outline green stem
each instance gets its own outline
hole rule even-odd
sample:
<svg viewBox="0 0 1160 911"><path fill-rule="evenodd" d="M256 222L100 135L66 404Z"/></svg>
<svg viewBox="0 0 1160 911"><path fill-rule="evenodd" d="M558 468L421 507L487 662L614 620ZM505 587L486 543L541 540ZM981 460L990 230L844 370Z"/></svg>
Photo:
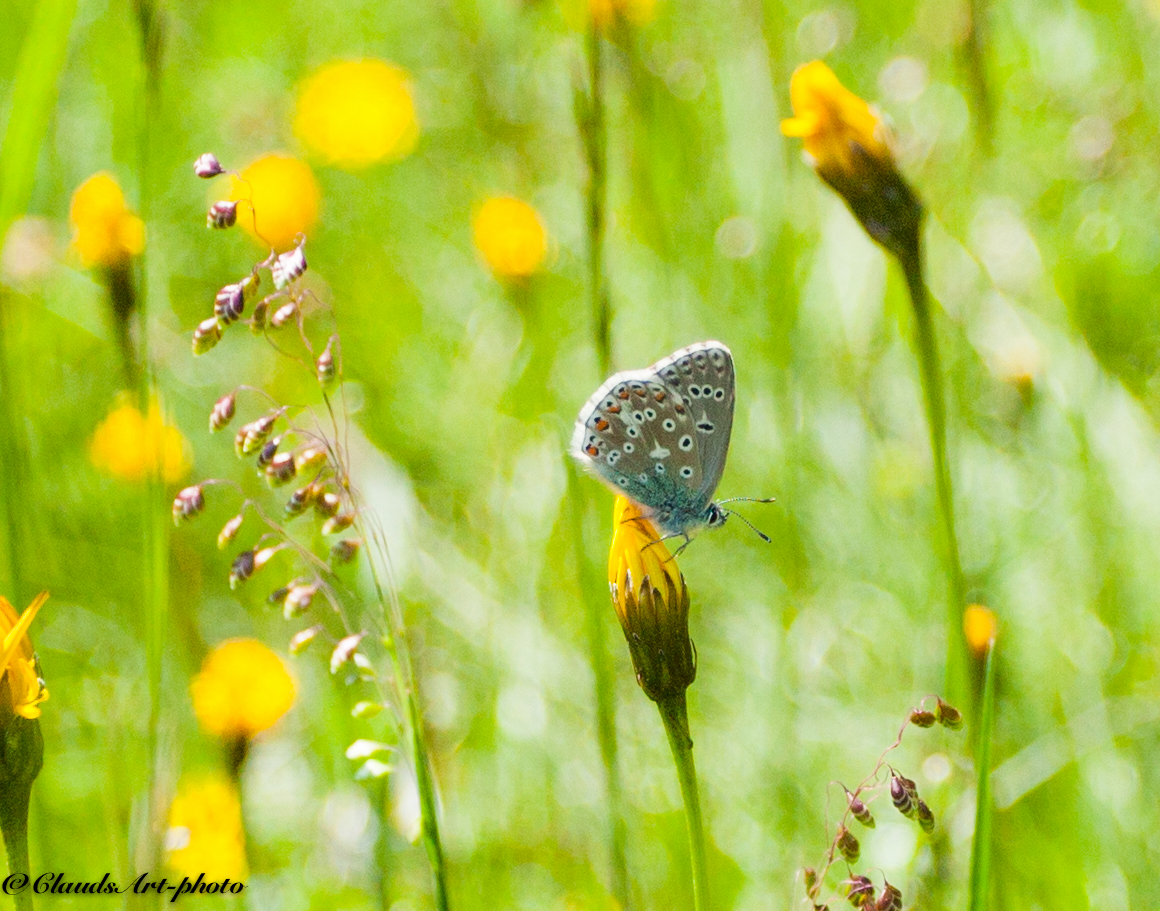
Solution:
<svg viewBox="0 0 1160 911"><path fill-rule="evenodd" d="M682 693L656 703L666 730L678 776L685 810L690 848L695 911L706 911L710 908L704 833L694 761L692 752L693 744L689 732L686 695Z"/></svg>
<svg viewBox="0 0 1160 911"><path fill-rule="evenodd" d="M977 137L983 149L988 152L992 151L994 125L991 93L986 74L986 45L987 41L985 15L986 0L969 0L968 4L970 25L964 50L969 81L972 92L977 123Z"/></svg>
<svg viewBox="0 0 1160 911"><path fill-rule="evenodd" d="M603 247L605 227L607 168L603 79L603 40L601 30L594 17L590 16L587 46L590 85L586 115L580 125L589 169L589 179L587 197L587 225L589 256L589 281L593 315L593 326L601 377L606 376L611 371L611 305L605 281Z"/></svg>
<svg viewBox="0 0 1160 911"><path fill-rule="evenodd" d="M991 757L995 707L994 702L995 679L994 660L994 643L987 649L984 666L984 679L982 701L982 713L979 725L976 763L977 772L976 820L973 840L968 911L986 911L989 904L990 873L993 821L993 802L991 796Z"/></svg>
<svg viewBox="0 0 1160 911"><path fill-rule="evenodd" d="M20 814L14 814L5 821L4 838L10 875L21 874L31 879L28 844L27 814L26 809L22 819ZM29 887L15 893L14 900L15 911L33 911L32 887L29 883Z"/></svg>
<svg viewBox="0 0 1160 911"><path fill-rule="evenodd" d="M387 597L376 561L372 558L369 563L386 630L382 639L393 667L396 692L406 710L406 732L415 773L420 805L421 833L432 873L437 911L449 911L446 865L439 824L435 782L431 767L430 754L418 701L416 680L407 647L402 616L395 601ZM374 541L382 559L387 560L385 544L377 533L367 534L371 530L361 519L354 526L364 541Z"/></svg>
<svg viewBox="0 0 1160 911"><path fill-rule="evenodd" d="M940 362L931 312L929 293L922 276L921 257L917 256L901 258L913 307L921 379L932 452L943 542L943 553L949 585L948 600L948 645L946 679L948 699L960 699L968 693L966 656L967 647L962 628L962 613L966 605L966 589L955 528L953 505L953 491L946 442L946 406Z"/></svg>

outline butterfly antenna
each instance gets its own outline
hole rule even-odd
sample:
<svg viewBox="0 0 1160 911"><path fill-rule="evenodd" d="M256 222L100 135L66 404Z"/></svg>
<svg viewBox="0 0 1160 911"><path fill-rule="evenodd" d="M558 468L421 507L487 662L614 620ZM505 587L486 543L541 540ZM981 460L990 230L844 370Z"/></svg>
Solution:
<svg viewBox="0 0 1160 911"><path fill-rule="evenodd" d="M776 502L776 498L772 497L764 498L740 497L734 497L718 501L718 505L731 502L744 501L760 503L772 503Z"/></svg>
<svg viewBox="0 0 1160 911"><path fill-rule="evenodd" d="M729 511L728 515L734 515L750 528L754 532L766 543L771 543L771 538L766 534L757 528L743 515L734 511ZM755 502L772 502L772 500L765 500L753 498L734 498L741 500L751 500Z"/></svg>

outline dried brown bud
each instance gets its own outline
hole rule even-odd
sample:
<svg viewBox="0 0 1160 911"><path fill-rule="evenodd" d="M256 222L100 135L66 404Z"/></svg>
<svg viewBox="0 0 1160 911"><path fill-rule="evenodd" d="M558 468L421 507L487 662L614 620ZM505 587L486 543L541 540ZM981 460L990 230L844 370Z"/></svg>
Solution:
<svg viewBox="0 0 1160 911"><path fill-rule="evenodd" d="M270 327L276 329L280 328L296 316L299 311L299 304L295 301L291 301L279 307L270 317L269 322Z"/></svg>
<svg viewBox="0 0 1160 911"><path fill-rule="evenodd" d="M192 348L194 355L200 355L214 348L222 337L222 327L216 316L200 322L193 334Z"/></svg>
<svg viewBox="0 0 1160 911"><path fill-rule="evenodd" d="M209 420L210 432L216 432L227 426L234 416L236 408L236 394L232 392L220 398L214 405Z"/></svg>
<svg viewBox="0 0 1160 911"><path fill-rule="evenodd" d="M230 588L235 589L250 578L254 572L255 562L255 555L253 550L247 550L238 554L232 564L229 578Z"/></svg>
<svg viewBox="0 0 1160 911"><path fill-rule="evenodd" d="M316 376L319 383L324 389L331 386L336 376L336 365L333 350L336 337L332 336L329 340L326 347L316 360Z"/></svg>
<svg viewBox="0 0 1160 911"><path fill-rule="evenodd" d="M318 585L292 585L283 603L283 611L285 619L290 619L303 613L309 608L313 598L318 590Z"/></svg>
<svg viewBox="0 0 1160 911"><path fill-rule="evenodd" d="M331 554L332 560L336 563L348 563L354 559L362 543L358 540L349 538L340 540L333 545L331 549Z"/></svg>
<svg viewBox="0 0 1160 911"><path fill-rule="evenodd" d="M354 521L354 516L350 513L341 513L331 517L322 525L321 532L324 535L332 534L343 531L351 526Z"/></svg>
<svg viewBox="0 0 1160 911"><path fill-rule="evenodd" d="M901 911L902 907L902 894L899 889L892 885L887 880L882 891L879 895L874 905L874 911Z"/></svg>
<svg viewBox="0 0 1160 911"><path fill-rule="evenodd" d="M304 651L309 645L323 630L322 625L316 625L296 633L290 640L289 649L292 654L297 655Z"/></svg>
<svg viewBox="0 0 1160 911"><path fill-rule="evenodd" d="M940 698L938 698L935 713L938 723L952 730L959 730L963 725L963 717L960 711L952 706L946 703Z"/></svg>
<svg viewBox="0 0 1160 911"><path fill-rule="evenodd" d="M937 721L935 713L928 711L913 709L909 717L909 722L914 725L921 728L931 728Z"/></svg>
<svg viewBox="0 0 1160 911"><path fill-rule="evenodd" d="M851 813L861 824L867 828L875 828L875 821L865 803L851 792L846 790L846 794L849 808Z"/></svg>
<svg viewBox="0 0 1160 911"><path fill-rule="evenodd" d="M899 775L892 770L890 784L890 790L892 801L897 809L905 816L909 818L913 816L916 810L917 790L914 782Z"/></svg>
<svg viewBox="0 0 1160 911"><path fill-rule="evenodd" d="M839 851L848 864L855 864L860 854L860 845L856 837L844 826L839 826L836 838L836 844Z"/></svg>
<svg viewBox="0 0 1160 911"><path fill-rule="evenodd" d="M274 283L276 289L280 290L300 277L307 270L307 264L302 245L300 245L293 249L281 254L277 257L271 267L271 271Z"/></svg>
<svg viewBox="0 0 1160 911"><path fill-rule="evenodd" d="M194 485L182 489L173 501L172 512L175 524L179 525L184 521L188 521L204 510L205 504L202 485Z"/></svg>
<svg viewBox="0 0 1160 911"><path fill-rule="evenodd" d="M843 884L846 888L846 894L849 901L855 908L863 908L874 901L874 889L873 884L869 878L863 875L858 875L846 880Z"/></svg>
<svg viewBox="0 0 1160 911"><path fill-rule="evenodd" d="M927 804L921 799L917 801L916 817L923 831L927 834L932 834L935 828L935 818L933 813Z"/></svg>
<svg viewBox="0 0 1160 911"><path fill-rule="evenodd" d="M244 514L240 513L225 523L218 536L217 541L219 549L224 549L227 545L233 541L244 520Z"/></svg>
<svg viewBox="0 0 1160 911"><path fill-rule="evenodd" d="M207 215L207 227L218 229L223 229L231 227L236 223L237 213L237 202L229 201L219 201L212 204Z"/></svg>
<svg viewBox="0 0 1160 911"><path fill-rule="evenodd" d="M194 162L194 170L197 177L205 179L222 174L224 170L216 156L211 153L204 153Z"/></svg>
<svg viewBox="0 0 1160 911"><path fill-rule="evenodd" d="M295 477L295 469L294 458L291 453L277 453L265 468L265 477L270 486L276 487L287 483Z"/></svg>
<svg viewBox="0 0 1160 911"><path fill-rule="evenodd" d="M269 303L267 299L262 299L255 307L250 322L251 330L256 333L260 333L266 328Z"/></svg>

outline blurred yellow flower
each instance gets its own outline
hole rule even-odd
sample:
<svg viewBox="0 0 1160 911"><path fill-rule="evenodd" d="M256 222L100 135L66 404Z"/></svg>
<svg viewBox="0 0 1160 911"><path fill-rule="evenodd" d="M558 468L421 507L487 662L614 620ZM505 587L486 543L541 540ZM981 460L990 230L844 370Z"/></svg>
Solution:
<svg viewBox="0 0 1160 911"><path fill-rule="evenodd" d="M240 178L232 178L230 199L240 201L237 220L248 233L279 251L293 247L296 235L309 233L316 221L320 202L320 190L310 167L304 162L286 155L271 153L256 160L241 172Z"/></svg>
<svg viewBox="0 0 1160 911"><path fill-rule="evenodd" d="M70 220L74 229L73 243L86 267L122 265L143 251L145 240L144 222L127 209L121 188L110 174L102 172L87 179L73 194L70 209Z"/></svg>
<svg viewBox="0 0 1160 911"><path fill-rule="evenodd" d="M165 422L158 402L152 401L147 417L126 396L122 398L97 427L89 444L89 458L93 465L104 473L129 481L143 480L151 473L157 471L165 482L173 483L183 478L189 470L188 443L177 428Z"/></svg>
<svg viewBox="0 0 1160 911"><path fill-rule="evenodd" d="M995 613L982 605L974 604L967 607L964 613L963 622L964 635L968 645L975 657L982 657L994 642L997 634L997 617Z"/></svg>
<svg viewBox="0 0 1160 911"><path fill-rule="evenodd" d="M345 168L365 167L383 160L405 157L414 147L419 131L408 75L403 69L380 60L368 60L335 62L323 67L303 82L300 89L294 131L305 145L331 164Z"/></svg>
<svg viewBox="0 0 1160 911"><path fill-rule="evenodd" d="M588 0L589 14L596 25L601 28L609 28L619 19L633 26L641 27L652 22L656 14L656 0Z"/></svg>
<svg viewBox="0 0 1160 911"><path fill-rule="evenodd" d="M834 73L822 61L814 61L798 68L791 78L790 95L795 117L781 121L781 129L785 136L802 138L805 151L812 159L817 169L828 181L856 175L865 170L863 155L868 155L893 169L893 157L887 142L887 131L866 102L841 85Z"/></svg>
<svg viewBox="0 0 1160 911"><path fill-rule="evenodd" d="M170 806L168 831L166 841L168 866L176 873L193 879L203 873L205 880L243 880L247 874L244 831L239 795L234 785L221 777L209 777L184 784Z"/></svg>
<svg viewBox="0 0 1160 911"><path fill-rule="evenodd" d="M655 526L642 515L639 505L624 497L617 497L614 506L614 533L609 555L609 579L611 596L629 647L638 682L651 700L659 701L682 694L695 679L695 659L688 633L689 596L685 582L674 557L662 541Z"/></svg>
<svg viewBox="0 0 1160 911"><path fill-rule="evenodd" d="M513 197L504 196L488 198L477 211L473 220L473 237L475 246L493 272L499 277L512 278L525 278L536 272L544 261L547 251L547 233L537 211L527 203Z"/></svg>
<svg viewBox="0 0 1160 911"><path fill-rule="evenodd" d="M48 592L41 592L20 616L4 597L0 596L0 683L0 717L14 714L29 719L39 718L41 712L39 705L50 697L38 674L32 645L27 632L38 611L48 598Z"/></svg>
<svg viewBox="0 0 1160 911"><path fill-rule="evenodd" d="M293 703L295 692L294 684L280 658L261 642L251 639L233 639L222 643L209 654L191 685L191 692L195 714L203 728L211 734L229 738L250 738L270 727L281 718Z"/></svg>

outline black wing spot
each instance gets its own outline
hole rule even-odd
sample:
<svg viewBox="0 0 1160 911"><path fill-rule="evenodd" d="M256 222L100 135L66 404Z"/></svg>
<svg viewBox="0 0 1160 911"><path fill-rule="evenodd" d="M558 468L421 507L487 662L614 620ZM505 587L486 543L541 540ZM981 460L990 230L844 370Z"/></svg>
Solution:
<svg viewBox="0 0 1160 911"><path fill-rule="evenodd" d="M678 444L680 449L687 452L693 448L693 438L689 435L685 435L680 439Z"/></svg>

